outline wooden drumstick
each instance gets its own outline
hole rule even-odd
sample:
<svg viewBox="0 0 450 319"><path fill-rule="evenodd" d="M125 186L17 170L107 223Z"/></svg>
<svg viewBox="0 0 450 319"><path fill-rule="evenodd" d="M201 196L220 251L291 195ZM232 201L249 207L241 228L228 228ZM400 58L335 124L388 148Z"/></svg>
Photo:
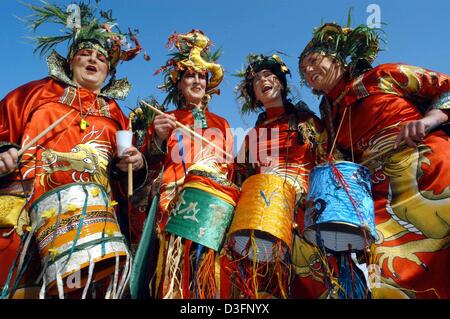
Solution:
<svg viewBox="0 0 450 319"><path fill-rule="evenodd" d="M213 143L209 141L199 134L183 124L177 121L175 121L176 125L191 134L205 143L213 147L223 154L227 156L228 159L233 159L233 156L219 147ZM165 113L142 100L141 101L142 103L147 106L155 112L160 115L166 115Z"/></svg>
<svg viewBox="0 0 450 319"><path fill-rule="evenodd" d="M133 170L132 165L130 162L128 165L128 197L134 196L133 195ZM132 132L132 122L130 117L129 119L128 130Z"/></svg>
<svg viewBox="0 0 450 319"><path fill-rule="evenodd" d="M26 151L35 144L35 143L58 125L66 118L76 110L72 109L71 111L61 117L44 130L18 151L18 155L19 157Z"/></svg>

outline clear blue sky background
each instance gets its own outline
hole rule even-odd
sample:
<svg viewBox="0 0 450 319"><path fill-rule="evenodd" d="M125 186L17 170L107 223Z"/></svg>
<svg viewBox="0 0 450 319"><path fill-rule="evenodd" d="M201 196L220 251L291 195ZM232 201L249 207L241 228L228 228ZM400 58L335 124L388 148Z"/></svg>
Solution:
<svg viewBox="0 0 450 319"><path fill-rule="evenodd" d="M283 58L293 73L290 82L293 93L303 99L314 111L318 113L318 99L312 95L307 87L300 88L297 66L297 57L311 36L312 29L324 21L334 21L345 25L348 8L353 7L353 26L366 22L370 14L366 11L369 4L379 4L388 43L375 63L402 62L423 67L450 74L450 46L448 26L450 7L450 0L407 1L403 0L319 0L309 1L287 0L227 0L217 1L193 0L189 1L173 0L103 0L100 8L112 10L123 30L129 26L140 29L140 39L151 58L150 62L144 61L142 55L132 61L118 66L118 77L127 76L133 85L133 89L126 101L119 103L127 114L127 107L133 107L139 97L154 95L162 101L164 96L157 88L163 78L152 74L166 61L168 52L165 46L168 36L173 32L185 33L194 28L202 29L214 42L214 48L222 47L223 55L219 61L225 67L225 78L220 87L222 94L214 97L210 104L210 110L226 118L232 127L252 128L256 115L241 117L234 89L239 80L231 74L242 68L248 52L270 54L276 49L288 54ZM23 17L30 13L28 9L15 0L2 0L0 6L0 98L19 85L32 80L45 77L47 73L45 59L33 54L33 43L25 37L32 35L16 16ZM58 48L60 53L66 54L66 46ZM68 4L70 1L56 0L57 4ZM28 0L34 4L39 4L38 0Z"/></svg>

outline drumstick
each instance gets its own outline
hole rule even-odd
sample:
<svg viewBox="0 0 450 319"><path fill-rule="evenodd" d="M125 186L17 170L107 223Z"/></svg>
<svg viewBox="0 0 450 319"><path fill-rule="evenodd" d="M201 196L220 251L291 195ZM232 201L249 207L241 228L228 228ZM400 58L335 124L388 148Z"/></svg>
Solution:
<svg viewBox="0 0 450 319"><path fill-rule="evenodd" d="M133 195L133 174L132 163L129 163L128 166L128 197L134 196ZM132 123L131 118L129 118L129 122L128 129L130 131L132 131Z"/></svg>
<svg viewBox="0 0 450 319"><path fill-rule="evenodd" d="M43 131L39 134L23 147L18 151L18 155L19 157L32 146L40 139L53 129L58 125L73 112L76 110L72 109L71 111L64 115L53 123Z"/></svg>
<svg viewBox="0 0 450 319"><path fill-rule="evenodd" d="M181 128L192 134L193 136L198 138L202 141L218 150L232 160L233 156L232 155L220 148L216 145L213 143L209 141L199 134L188 127L177 121L175 121L176 125ZM147 106L155 112L160 115L166 115L165 113L149 104L142 100L141 101L142 103Z"/></svg>

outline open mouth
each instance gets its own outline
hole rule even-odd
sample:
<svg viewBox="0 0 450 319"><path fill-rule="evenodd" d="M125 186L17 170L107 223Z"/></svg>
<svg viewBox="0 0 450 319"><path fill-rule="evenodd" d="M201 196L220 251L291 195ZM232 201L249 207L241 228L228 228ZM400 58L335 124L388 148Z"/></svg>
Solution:
<svg viewBox="0 0 450 319"><path fill-rule="evenodd" d="M313 74L312 78L312 82L313 80L314 82L318 79L320 75L316 73L317 74Z"/></svg>
<svg viewBox="0 0 450 319"><path fill-rule="evenodd" d="M69 162L63 160L59 160L59 162L56 157L49 163L47 163L44 165L44 169L48 172L57 171L66 171L70 169L70 167L71 167Z"/></svg>
<svg viewBox="0 0 450 319"><path fill-rule="evenodd" d="M271 91L273 87L270 85L264 85L262 89L262 93L264 94L270 91L270 89Z"/></svg>
<svg viewBox="0 0 450 319"><path fill-rule="evenodd" d="M86 67L86 70L92 72L97 72L97 68L94 66L90 65Z"/></svg>
<svg viewBox="0 0 450 319"><path fill-rule="evenodd" d="M49 166L53 168L58 168L70 166L70 163L66 161L62 160L60 161L51 163Z"/></svg>

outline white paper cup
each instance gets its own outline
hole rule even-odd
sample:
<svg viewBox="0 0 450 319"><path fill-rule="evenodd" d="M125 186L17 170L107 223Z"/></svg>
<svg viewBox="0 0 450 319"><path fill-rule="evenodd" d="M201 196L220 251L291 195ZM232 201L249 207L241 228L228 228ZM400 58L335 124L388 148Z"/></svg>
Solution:
<svg viewBox="0 0 450 319"><path fill-rule="evenodd" d="M132 146L132 140L133 134L131 131L125 130L120 130L116 132L116 141L118 156L120 157L124 156L124 150Z"/></svg>

